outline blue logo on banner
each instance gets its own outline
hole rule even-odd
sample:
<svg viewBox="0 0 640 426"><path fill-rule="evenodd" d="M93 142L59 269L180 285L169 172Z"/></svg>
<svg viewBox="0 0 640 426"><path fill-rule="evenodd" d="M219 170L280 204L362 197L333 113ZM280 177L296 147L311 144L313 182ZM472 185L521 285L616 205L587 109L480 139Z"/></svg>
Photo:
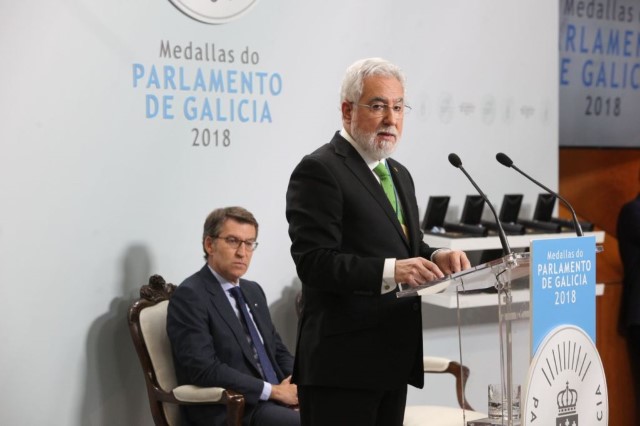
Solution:
<svg viewBox="0 0 640 426"><path fill-rule="evenodd" d="M583 237L534 240L532 244L531 295L531 332L532 342L531 350L534 355L547 334L560 325L573 325L582 328L595 344L595 304L596 292L595 273L596 265L595 258L596 250L595 237Z"/></svg>

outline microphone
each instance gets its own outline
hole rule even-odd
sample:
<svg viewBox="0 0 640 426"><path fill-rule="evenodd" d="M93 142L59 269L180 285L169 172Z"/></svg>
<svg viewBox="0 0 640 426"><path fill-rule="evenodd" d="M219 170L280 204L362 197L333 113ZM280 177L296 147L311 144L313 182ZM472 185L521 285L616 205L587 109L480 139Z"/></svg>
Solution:
<svg viewBox="0 0 640 426"><path fill-rule="evenodd" d="M497 153L496 156L497 161L501 164L508 168L512 168L537 185L556 197L561 200L570 211L571 213L574 226L577 236L580 237L584 235L576 214L573 208L569 202L557 193L553 191L541 183L525 173L512 163L514 162L505 154L503 153Z"/></svg>
<svg viewBox="0 0 640 426"><path fill-rule="evenodd" d="M472 184L476 190L489 207L496 221L498 229L498 232L504 255L508 255L512 253L511 249L508 243L507 237L493 205L490 202L486 196L467 172L462 165L460 158L454 153L450 153L448 157L449 162L455 167L461 170Z"/></svg>

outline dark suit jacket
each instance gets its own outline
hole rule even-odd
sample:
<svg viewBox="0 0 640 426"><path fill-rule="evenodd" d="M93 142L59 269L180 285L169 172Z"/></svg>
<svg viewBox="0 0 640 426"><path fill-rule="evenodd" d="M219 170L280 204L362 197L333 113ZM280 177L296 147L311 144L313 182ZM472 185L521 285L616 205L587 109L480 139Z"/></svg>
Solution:
<svg viewBox="0 0 640 426"><path fill-rule="evenodd" d="M381 295L384 258L429 257L434 250L423 244L413 181L408 171L396 161L387 159L403 210L409 235L407 239L381 186L354 147L337 133L331 141L303 159L292 173L288 189L286 213L292 242L291 251L302 284L304 308L299 325L293 380L299 385L312 385L367 389L397 389L409 383L417 387L423 386L421 307L419 298L397 298L395 292Z"/></svg>
<svg viewBox="0 0 640 426"><path fill-rule="evenodd" d="M181 283L172 296L168 307L167 332L171 343L178 383L210 387L222 387L242 393L245 397L245 420L258 401L264 385L242 325L219 283L206 264L202 269ZM264 293L258 283L241 279L240 286L264 341L265 347L274 364L274 368L280 381L292 373L293 357L286 348L272 323ZM187 406L183 412L189 425L225 425L225 407L215 406Z"/></svg>
<svg viewBox="0 0 640 426"><path fill-rule="evenodd" d="M640 326L640 193L636 199L631 201L624 205L619 214L617 226L617 234L620 254L623 265L624 274L622 299L621 308L621 325L624 330L630 326Z"/></svg>

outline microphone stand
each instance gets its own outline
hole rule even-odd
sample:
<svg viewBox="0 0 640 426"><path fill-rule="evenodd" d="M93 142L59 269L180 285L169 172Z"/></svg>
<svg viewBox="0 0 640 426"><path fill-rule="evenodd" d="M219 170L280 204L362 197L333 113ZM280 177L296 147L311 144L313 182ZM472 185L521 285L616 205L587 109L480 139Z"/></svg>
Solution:
<svg viewBox="0 0 640 426"><path fill-rule="evenodd" d="M492 204L464 168L460 159L455 153L451 153L448 157L450 163L455 167L461 170L490 208L497 224L498 232L503 250L503 259L506 263L505 269L496 275L496 287L498 291L498 305L500 352L500 372L502 395L506 395L506 410L508 419L506 425L514 426L513 411L513 375L512 328L511 322L515 316L512 310L511 275L511 268L515 263L514 255L510 247L500 220ZM459 323L458 328L459 336L461 332ZM503 411L505 410L503 403Z"/></svg>
<svg viewBox="0 0 640 426"><path fill-rule="evenodd" d="M575 211L569 202L557 193L553 191L541 183L524 172L514 165L512 160L504 153L497 153L496 156L497 161L506 167L512 168L535 184L542 188L549 193L553 195L562 201L566 207L570 210L575 230L578 237L582 237L584 234L581 226L577 218Z"/></svg>

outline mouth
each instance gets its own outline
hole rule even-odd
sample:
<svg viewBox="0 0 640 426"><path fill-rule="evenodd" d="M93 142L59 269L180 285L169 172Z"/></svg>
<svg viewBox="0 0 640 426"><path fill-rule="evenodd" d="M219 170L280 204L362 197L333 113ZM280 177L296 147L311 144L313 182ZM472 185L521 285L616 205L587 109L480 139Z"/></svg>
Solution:
<svg viewBox="0 0 640 426"><path fill-rule="evenodd" d="M394 133L392 132L382 131L377 133L377 136L380 140L395 141L397 137L398 136Z"/></svg>
<svg viewBox="0 0 640 426"><path fill-rule="evenodd" d="M389 139L396 139L398 134L397 129L393 126L382 126L378 129L377 134L377 136L382 138Z"/></svg>

